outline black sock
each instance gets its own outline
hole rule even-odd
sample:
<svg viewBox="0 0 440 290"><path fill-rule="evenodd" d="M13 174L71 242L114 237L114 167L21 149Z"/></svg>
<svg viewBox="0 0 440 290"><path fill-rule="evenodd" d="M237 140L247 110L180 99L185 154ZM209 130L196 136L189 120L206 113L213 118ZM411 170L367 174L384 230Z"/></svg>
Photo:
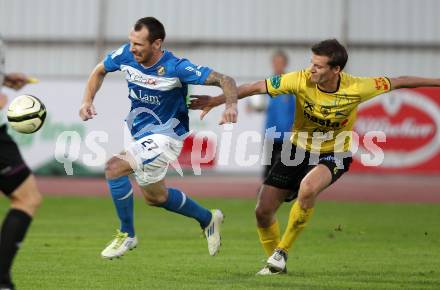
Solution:
<svg viewBox="0 0 440 290"><path fill-rule="evenodd" d="M11 268L13 260L19 248L20 244L23 240L30 224L32 219L33 218L21 210L15 209L11 209L6 216L3 222L0 235L0 284L12 285L11 276Z"/></svg>

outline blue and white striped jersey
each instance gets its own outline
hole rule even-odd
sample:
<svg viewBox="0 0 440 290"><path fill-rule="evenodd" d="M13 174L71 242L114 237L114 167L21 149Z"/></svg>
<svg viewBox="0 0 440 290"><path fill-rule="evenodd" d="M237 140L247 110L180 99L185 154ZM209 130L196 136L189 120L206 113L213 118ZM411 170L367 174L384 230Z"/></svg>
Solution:
<svg viewBox="0 0 440 290"><path fill-rule="evenodd" d="M125 78L128 84L129 93L128 96L131 101L131 108L126 120L128 126L133 137L137 140L145 136L157 133L182 136L189 131L189 124L188 109L186 103L186 98L188 91L188 84L202 85L212 70L207 67L197 66L186 59L176 57L170 52L165 50L159 61L151 67L145 67L137 62L130 51L130 46L128 42L115 51L106 56L103 63L106 71L111 72L119 70L125 73Z"/></svg>

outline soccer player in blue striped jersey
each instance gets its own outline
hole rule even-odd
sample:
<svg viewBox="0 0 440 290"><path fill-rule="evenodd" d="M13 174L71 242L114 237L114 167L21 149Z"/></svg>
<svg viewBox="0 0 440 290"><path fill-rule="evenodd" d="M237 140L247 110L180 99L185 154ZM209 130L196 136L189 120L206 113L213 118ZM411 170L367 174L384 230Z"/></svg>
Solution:
<svg viewBox="0 0 440 290"><path fill-rule="evenodd" d="M197 220L204 232L208 242L209 255L216 255L220 246L220 226L223 220L223 214L219 209L207 210L177 188L166 188L164 180L169 164L177 159L181 151L184 139L189 131L188 109L186 102L188 84L217 86L222 88L227 100L225 109L220 123L235 123L237 118L237 88L234 80L230 77L216 72L209 67L197 66L186 59L176 57L169 51L162 49L162 44L165 38L165 29L161 22L152 17L138 19L129 35L129 42L106 56L103 62L98 64L92 72L88 81L80 110L80 116L85 122L96 115L93 100L107 73L117 71L124 72L128 87L128 97L131 102L131 108L126 120L127 125L130 130L133 140L127 150L107 161L105 171L107 181L120 222L120 228L112 241L101 253L103 258L113 258L121 256L127 251L133 249L137 244L133 220L133 191L128 176L133 173L147 203Z"/></svg>

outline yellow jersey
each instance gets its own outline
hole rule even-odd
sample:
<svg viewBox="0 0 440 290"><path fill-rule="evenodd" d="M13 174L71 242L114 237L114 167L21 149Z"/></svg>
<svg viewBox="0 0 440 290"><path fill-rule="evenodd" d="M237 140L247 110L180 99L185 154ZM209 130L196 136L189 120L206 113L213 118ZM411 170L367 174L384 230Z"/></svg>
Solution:
<svg viewBox="0 0 440 290"><path fill-rule="evenodd" d="M353 125L356 119L357 106L361 103L383 93L390 91L391 85L389 79L385 77L356 77L341 71L338 86L335 92L325 92L318 88L318 86L310 81L311 74L309 70L302 70L272 77L266 80L267 91L271 97L283 94L294 94L296 97L296 106L295 119L292 130L291 142L297 146L305 149L310 152L319 152L323 153L338 152L346 152L350 150L352 136L351 136Z"/></svg>

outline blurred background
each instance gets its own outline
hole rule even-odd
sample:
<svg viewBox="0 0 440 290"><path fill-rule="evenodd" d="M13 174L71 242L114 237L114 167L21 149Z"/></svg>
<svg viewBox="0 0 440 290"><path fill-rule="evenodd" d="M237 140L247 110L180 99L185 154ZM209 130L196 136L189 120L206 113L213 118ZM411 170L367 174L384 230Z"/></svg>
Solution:
<svg viewBox="0 0 440 290"><path fill-rule="evenodd" d="M276 50L283 50L289 58L288 70L304 69L310 63L310 45L327 38L336 38L347 46L349 53L347 73L364 76L384 75L388 76L411 75L439 77L440 57L440 2L435 0L372 0L368 1L346 0L270 0L225 0L221 1L205 0L129 0L125 1L109 0L0 0L0 32L6 45L6 72L24 72L40 79L40 83L16 92L5 90L11 97L23 93L33 94L41 98L48 106L48 119L42 131L32 135L20 135L12 133L21 146L24 155L29 164L42 175L67 175L60 161L63 156L74 161L74 176L102 175L103 162L124 147L124 129L123 120L129 109L125 82L122 74L116 73L108 77L96 99L97 118L86 123L79 121L78 112L86 80L93 67L107 54L127 41L127 35L136 19L146 16L154 16L164 23L167 34L165 47L178 56L187 58L197 64L209 66L236 79L238 84L266 78L272 75L271 57ZM434 89L400 91L376 98L361 109L356 130L361 138L370 130L379 129L387 133L387 142L379 145L385 150L385 159L381 167L362 166L357 156L351 175L364 173L400 175L435 176L440 173L440 124L439 91ZM232 132L232 152L227 156L217 145L213 160L204 161L202 174L239 174L253 176L251 183L258 183L262 169L262 140L241 138L243 132L253 131L263 134L266 115L264 107L268 102L267 96L263 101L241 101L239 121L231 130L216 125L222 109L217 109L203 122L198 121L198 112L191 112L191 127L196 132L210 130L218 136L217 140L208 140L204 150L221 141L221 134L228 130ZM65 131L76 131L80 137L75 145L64 143L56 148L59 135ZM191 93L220 93L216 88L191 87ZM105 149L104 159L98 157L100 150L88 145L94 142ZM90 137L90 132L106 132L103 138ZM247 158L252 155L258 156L257 161ZM90 159L94 162L84 162L85 154ZM189 148L182 158L188 160ZM236 149L246 147L245 153ZM195 175L190 169L186 174ZM239 165L244 160L247 166Z"/></svg>

